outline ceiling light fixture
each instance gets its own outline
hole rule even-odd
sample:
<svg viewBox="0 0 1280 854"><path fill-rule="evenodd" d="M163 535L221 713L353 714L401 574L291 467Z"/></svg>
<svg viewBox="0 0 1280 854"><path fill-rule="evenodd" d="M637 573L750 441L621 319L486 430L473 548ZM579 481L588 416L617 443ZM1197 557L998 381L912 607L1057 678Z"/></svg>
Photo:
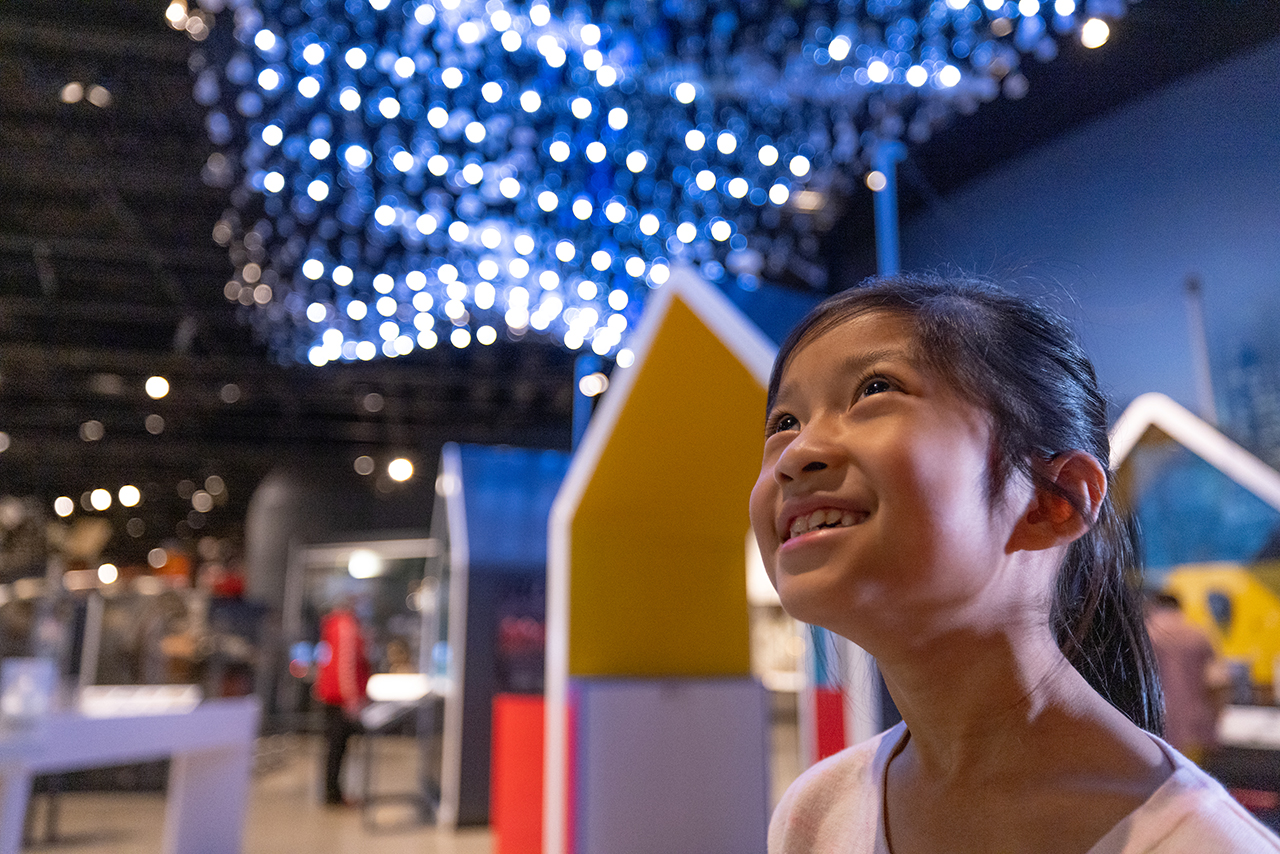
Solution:
<svg viewBox="0 0 1280 854"><path fill-rule="evenodd" d="M784 262L814 217L782 218L864 174L877 147L887 141L923 142L955 112L1026 91L1021 59L1052 60L1062 39L1079 37L1086 14L1069 2L935 0L909 3L775 4L761 17L700 0L688 0L673 18L662 4L606 5L597 20L587 5L571 5L556 14L541 0L350 0L345 5L308 0L285 4L243 0L218 16L194 87L213 139L241 169L230 206L213 230L238 269L225 294L243 306L280 356L314 365L404 355L417 349L535 335L609 356L624 348L627 334L607 325L609 293L625 293L627 329L675 262L690 264L724 288L755 289L760 266L735 262L748 253ZM1128 0L1089 0L1091 18L1122 16ZM474 289L460 300L444 293L455 279ZM191 16L177 0L168 10L171 26ZM221 8L222 0L204 0L204 16ZM494 297L480 300L480 280L490 283ZM388 309L367 310L385 295Z"/></svg>

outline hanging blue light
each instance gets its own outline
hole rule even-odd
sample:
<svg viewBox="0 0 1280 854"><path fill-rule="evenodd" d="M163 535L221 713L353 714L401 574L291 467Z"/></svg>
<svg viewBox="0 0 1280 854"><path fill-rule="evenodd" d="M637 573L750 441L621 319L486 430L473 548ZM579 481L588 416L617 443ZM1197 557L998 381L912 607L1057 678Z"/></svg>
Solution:
<svg viewBox="0 0 1280 854"><path fill-rule="evenodd" d="M196 97L210 108L208 125L213 141L239 151L240 179L214 237L229 248L237 273L225 295L246 305L282 357L314 363L396 356L448 342L454 348L535 334L604 356L619 354L649 289L663 285L673 263L689 263L722 286L755 287L763 248L786 264L787 247L805 217L828 192L862 170L879 140L923 140L952 114L998 96L1026 91L1017 65L1023 55L1052 59L1060 36L1079 31L1087 13L1121 14L1124 4L980 0L875 0L773 5L747 0L667 0L661 3L547 5L546 0L206 0L204 18L220 13L208 49L220 58L198 71Z"/></svg>

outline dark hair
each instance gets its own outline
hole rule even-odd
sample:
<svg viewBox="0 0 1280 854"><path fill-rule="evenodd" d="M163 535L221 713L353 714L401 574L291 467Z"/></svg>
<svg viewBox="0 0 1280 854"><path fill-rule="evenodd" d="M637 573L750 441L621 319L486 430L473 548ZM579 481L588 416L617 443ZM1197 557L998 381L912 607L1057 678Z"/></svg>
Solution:
<svg viewBox="0 0 1280 854"><path fill-rule="evenodd" d="M1048 478L1040 464L1063 452L1079 449L1094 456L1111 478L1105 397L1100 392L1093 367L1068 324L1057 312L981 279L910 274L874 278L824 301L807 315L783 342L775 360L768 391L768 407L772 410L783 371L797 347L856 316L872 312L889 312L911 320L923 365L951 383L957 391L992 414L995 446L988 490L994 502L1014 472L1024 474L1038 488L1060 495L1081 512L1079 500ZM1139 568L1128 530L1115 509L1109 488L1093 526L1070 545L1059 571L1050 617L1056 640L1066 658L1104 698L1144 729L1159 734L1163 729L1162 695L1134 578Z"/></svg>

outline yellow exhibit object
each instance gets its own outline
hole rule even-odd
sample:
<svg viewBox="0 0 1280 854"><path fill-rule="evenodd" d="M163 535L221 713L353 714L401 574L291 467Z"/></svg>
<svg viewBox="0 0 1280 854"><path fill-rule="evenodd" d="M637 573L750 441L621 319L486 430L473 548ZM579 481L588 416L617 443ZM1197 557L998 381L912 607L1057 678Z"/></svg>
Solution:
<svg viewBox="0 0 1280 854"><path fill-rule="evenodd" d="M724 295L687 268L677 268L668 282L651 296L633 340L634 364L613 371L552 506L548 528L546 686L547 707L543 850L553 854L569 851L570 780L580 772L570 741L571 681L609 693L610 686L629 686L643 693L663 684L687 686L691 696L710 697L750 680L750 641L743 538L749 527L747 499L762 456L765 389L776 348ZM626 715L595 721L595 732L618 726ZM746 707L738 714L713 713L720 726L752 712ZM666 738L650 746L662 756ZM744 782L725 780L720 790Z"/></svg>
<svg viewBox="0 0 1280 854"><path fill-rule="evenodd" d="M634 376L573 515L570 532L568 676L722 676L750 674L748 610L744 581L743 532L748 528L747 497L759 467L766 392L762 384L680 293L675 294L643 357L630 369Z"/></svg>
<svg viewBox="0 0 1280 854"><path fill-rule="evenodd" d="M1216 563L1183 565L1169 572L1165 579L1164 589L1177 596L1188 619L1208 631L1219 652L1228 659L1247 662L1251 681L1256 685L1272 685L1274 663L1280 651L1280 564L1272 562L1251 568L1232 563ZM1215 593L1222 596L1227 604L1229 619L1221 622L1216 616L1210 602Z"/></svg>

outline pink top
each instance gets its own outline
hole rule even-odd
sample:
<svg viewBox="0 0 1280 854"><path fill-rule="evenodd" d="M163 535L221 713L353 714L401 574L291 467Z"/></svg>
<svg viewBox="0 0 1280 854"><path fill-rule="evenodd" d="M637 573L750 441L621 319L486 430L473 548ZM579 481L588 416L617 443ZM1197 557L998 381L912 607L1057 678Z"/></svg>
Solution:
<svg viewBox="0 0 1280 854"><path fill-rule="evenodd" d="M768 834L768 854L889 854L883 815L883 790L888 761L907 734L902 722L881 735L837 753L808 769L788 788L773 815ZM1168 757L1175 771L1143 804L1123 819L1089 850L1088 854L1261 854L1280 852L1280 841L1242 807L1214 780L1162 740L1152 736Z"/></svg>

